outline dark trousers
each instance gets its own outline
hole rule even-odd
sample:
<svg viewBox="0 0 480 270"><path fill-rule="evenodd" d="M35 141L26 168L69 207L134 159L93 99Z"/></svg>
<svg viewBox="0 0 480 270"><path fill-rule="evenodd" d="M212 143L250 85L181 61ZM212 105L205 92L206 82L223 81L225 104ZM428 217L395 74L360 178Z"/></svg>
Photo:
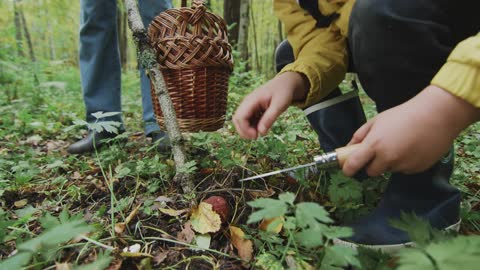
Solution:
<svg viewBox="0 0 480 270"><path fill-rule="evenodd" d="M480 29L480 0L357 0L350 18L349 33L348 39L351 59L364 89L367 93L376 103L379 112L401 104L413 97L426 87L437 72L446 61L448 56L458 43L465 39L478 33Z"/></svg>

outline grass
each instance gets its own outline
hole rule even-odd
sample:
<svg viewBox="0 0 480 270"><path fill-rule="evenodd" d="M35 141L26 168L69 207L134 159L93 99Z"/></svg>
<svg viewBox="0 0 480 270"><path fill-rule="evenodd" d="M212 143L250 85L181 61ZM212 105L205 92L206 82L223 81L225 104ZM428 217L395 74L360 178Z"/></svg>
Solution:
<svg viewBox="0 0 480 270"><path fill-rule="evenodd" d="M73 126L74 121L85 118L78 69L67 65L39 63L20 74L15 72L3 73L0 85L0 230L0 261L11 256L19 245L37 238L51 226L71 222L76 214L92 227L89 234L82 239L75 239L59 246L54 254L43 254L40 248L29 269L54 269L56 263L66 263L78 266L93 262L99 265L115 265L124 269L146 269L150 267L162 269L211 269L215 268L236 269L242 267L242 263L231 246L226 227L213 235L208 249L179 241L178 235L188 218L187 213L174 216L164 214L160 209L167 207L179 210L190 209L190 200L198 202L209 195L220 195L226 198L232 213L228 223L240 226L251 235L258 235L258 228L245 225L251 210L245 203L259 197L266 197L289 191L297 195L297 201L315 201L324 205L338 222L354 219L374 206L385 183L382 179L372 179L359 186L347 186L365 191L367 195L351 200L349 204L340 205L330 199L328 186L330 179L326 174L314 175L297 175L297 183L284 176L275 177L267 182L258 182L242 185L236 181L250 172L259 173L309 162L312 155L319 153L317 138L300 111L293 108L276 123L269 135L257 141L244 141L237 136L230 119L234 109L245 94L265 79L249 73L236 72L231 80L227 121L223 129L215 133L188 134L189 156L195 162L197 191L194 198L185 198L177 193L178 187L170 181L175 173L171 154L159 154L143 135L141 120L141 101L137 71L129 70L123 76L123 115L128 133L121 135L129 139L125 144L120 139L96 154L80 156L67 155L65 148L71 143L84 136L86 130ZM480 230L480 161L480 123L465 130L456 141L456 167L452 181L464 193L462 207L462 234L478 234ZM257 252L277 245L266 235L255 242ZM368 117L374 116L374 103L362 96ZM122 249L140 243L139 252L122 253ZM21 62L10 62L14 70L23 70L27 65ZM54 222L48 216L61 217L63 209L70 213ZM285 249L280 251L282 259L293 255ZM61 82L56 84L45 84L45 82ZM315 260L311 256L304 261ZM259 258L266 258L263 252Z"/></svg>

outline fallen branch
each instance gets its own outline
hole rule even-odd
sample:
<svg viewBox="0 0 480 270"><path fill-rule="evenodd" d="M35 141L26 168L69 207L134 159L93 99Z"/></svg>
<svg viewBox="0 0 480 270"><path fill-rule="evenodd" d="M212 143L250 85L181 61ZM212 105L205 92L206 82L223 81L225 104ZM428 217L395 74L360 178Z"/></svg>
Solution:
<svg viewBox="0 0 480 270"><path fill-rule="evenodd" d="M185 152L185 142L179 128L176 115L173 104L167 91L163 76L157 65L155 53L151 47L148 40L148 35L141 19L136 0L126 0L126 4L129 26L133 34L134 40L137 46L139 63L141 67L145 69L153 85L164 116L165 126L171 142L176 170L174 181L180 183L182 189L184 193L189 193L193 191L193 176L185 172L187 160Z"/></svg>

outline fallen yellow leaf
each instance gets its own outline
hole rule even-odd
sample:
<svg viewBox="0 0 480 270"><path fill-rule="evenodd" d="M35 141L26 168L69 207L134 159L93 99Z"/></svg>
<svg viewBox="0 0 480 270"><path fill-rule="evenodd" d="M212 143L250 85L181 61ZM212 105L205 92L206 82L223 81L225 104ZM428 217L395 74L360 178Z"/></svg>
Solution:
<svg viewBox="0 0 480 270"><path fill-rule="evenodd" d="M17 208L23 208L28 202L28 200L27 199L23 199L23 200L16 201L14 202L14 206Z"/></svg>
<svg viewBox="0 0 480 270"><path fill-rule="evenodd" d="M121 234L125 231L126 227L126 224L122 222L120 223L116 223L114 227L115 233L117 234Z"/></svg>
<svg viewBox="0 0 480 270"><path fill-rule="evenodd" d="M252 259L253 251L253 244L251 240L245 239L245 233L239 228L234 226L230 226L230 229L231 241L233 245L237 250L238 254L240 258L246 261L250 261Z"/></svg>
<svg viewBox="0 0 480 270"><path fill-rule="evenodd" d="M278 233L276 234L280 233L283 227L285 220L283 216L281 217L276 217L269 219L263 219L261 223L259 225L259 229L260 229L267 232Z"/></svg>
<svg viewBox="0 0 480 270"><path fill-rule="evenodd" d="M179 216L189 211L188 210L188 209L177 210L169 208L159 208L158 210L163 213L170 216L174 217Z"/></svg>
<svg viewBox="0 0 480 270"><path fill-rule="evenodd" d="M192 228L196 231L202 234L210 233L219 231L221 227L221 218L216 212L212 210L212 205L208 203L202 202L193 211L190 220Z"/></svg>

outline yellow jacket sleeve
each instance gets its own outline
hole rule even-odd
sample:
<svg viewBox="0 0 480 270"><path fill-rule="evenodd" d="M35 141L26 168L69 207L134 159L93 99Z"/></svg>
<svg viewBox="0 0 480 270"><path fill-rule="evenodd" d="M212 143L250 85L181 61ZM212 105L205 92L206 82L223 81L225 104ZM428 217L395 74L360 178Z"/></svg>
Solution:
<svg viewBox="0 0 480 270"><path fill-rule="evenodd" d="M470 103L475 107L480 108L480 33L475 36L468 38L457 45L450 55L447 61L433 79L431 83L446 90Z"/></svg>
<svg viewBox="0 0 480 270"><path fill-rule="evenodd" d="M293 48L295 58L294 62L284 67L280 74L286 72L296 72L304 74L308 79L310 83L310 88L306 99L303 103L295 104L301 107L306 107L316 103L337 87L344 78L347 68L346 35L349 15L354 1L349 1L337 11L340 15L336 22L326 28L316 28L316 20L311 16L297 4L296 0L274 0L274 8L276 16L285 24L288 39Z"/></svg>

